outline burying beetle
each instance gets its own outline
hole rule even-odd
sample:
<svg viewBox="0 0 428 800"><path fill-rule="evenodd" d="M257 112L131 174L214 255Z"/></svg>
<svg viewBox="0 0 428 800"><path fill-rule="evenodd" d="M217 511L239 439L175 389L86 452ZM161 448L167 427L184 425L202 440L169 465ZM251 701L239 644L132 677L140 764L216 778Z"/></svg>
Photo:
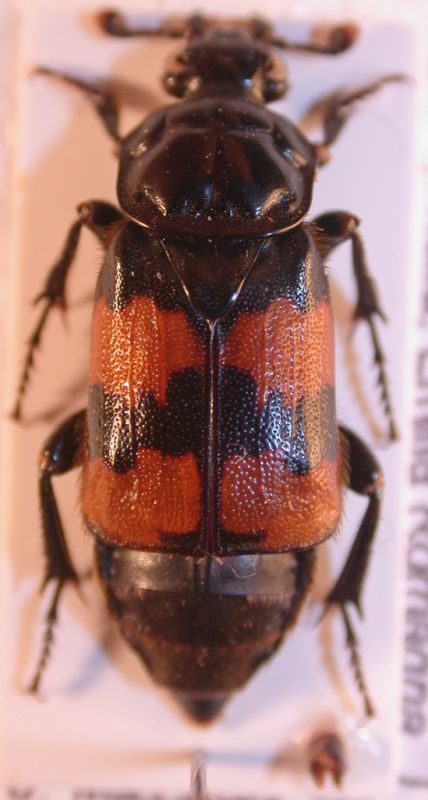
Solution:
<svg viewBox="0 0 428 800"><path fill-rule="evenodd" d="M357 638L348 613L349 604L361 611L361 593L380 510L383 475L373 455L353 432L336 424L333 324L325 261L335 247L350 240L357 291L356 318L368 322L391 440L396 434L375 316L383 317L353 214L335 211L304 222L310 207L314 178L356 102L401 76L389 76L352 92L337 93L326 102L322 142L313 145L291 121L267 110L266 103L284 97L288 84L272 48L338 55L351 45L358 31L351 25L334 29L325 45L297 44L277 37L269 24L257 19L230 23L197 16L165 23L157 30L129 28L119 13L105 12L98 17L105 31L113 36L158 35L186 39L186 44L164 72L163 86L181 101L154 112L126 137L118 135L118 106L109 88L45 68L40 70L84 90L119 150L118 209L99 200L83 203L38 299L45 304L29 345L14 414L19 419L34 356L51 309L65 304L66 281L82 228L91 229L106 251L95 294L88 408L67 419L47 441L42 451L39 482L46 567L43 584L55 583L42 651L31 689L37 691L50 651L63 587L80 582L69 554L51 479L80 465L83 471L81 503L85 523L94 538L96 567L110 610L127 642L136 650L156 681L169 688L194 721L213 720L232 692L244 685L259 665L271 657L293 624L310 588L318 545L333 535L340 520L344 485L367 498L367 508L344 566L324 604L338 607L343 617L354 675L368 715L374 713L359 658ZM313 759L313 772L319 780L327 770L338 781L343 767L333 756L331 745Z"/></svg>

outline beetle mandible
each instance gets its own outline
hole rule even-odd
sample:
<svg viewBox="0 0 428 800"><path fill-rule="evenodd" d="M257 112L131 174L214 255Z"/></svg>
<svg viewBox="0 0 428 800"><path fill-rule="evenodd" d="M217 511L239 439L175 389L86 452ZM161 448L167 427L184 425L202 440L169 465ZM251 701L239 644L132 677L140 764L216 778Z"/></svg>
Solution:
<svg viewBox="0 0 428 800"><path fill-rule="evenodd" d="M367 714L374 712L358 655L357 638L347 609L351 604L361 611L361 594L380 511L383 475L375 458L358 436L335 421L333 322L325 263L332 250L344 242L352 243L352 263L357 288L356 319L368 322L391 440L396 434L383 356L374 319L383 317L354 214L334 210L307 222L316 170L328 162L330 150L356 103L398 76L391 75L351 92L338 92L325 101L322 141L312 144L292 121L267 109L266 104L284 96L288 87L283 67L274 54L274 48L337 56L351 46L358 32L351 24L332 29L325 44L296 43L280 38L264 20L219 21L197 15L164 23L157 29L131 28L116 11L98 15L104 31L113 36L159 35L186 40L163 74L163 87L179 101L153 112L127 136L119 135L117 103L109 87L43 67L39 71L74 85L88 96L119 153L118 208L99 200L82 203L38 300L45 304L29 344L13 416L19 418L37 347L52 308L65 304L66 281L83 227L93 232L106 252L95 293L88 407L63 422L42 447L39 484L46 566L43 585L55 584L42 650L31 688L37 691L49 654L63 587L80 582L66 543L51 479L79 466L83 471L81 504L84 520L94 540L96 566L111 614L156 681L169 688L194 720L212 720L226 701L277 648L294 623L312 582L317 546L334 534L341 516L343 486L367 498L367 507L342 571L325 600L326 607L337 606L343 618L354 674Z"/></svg>

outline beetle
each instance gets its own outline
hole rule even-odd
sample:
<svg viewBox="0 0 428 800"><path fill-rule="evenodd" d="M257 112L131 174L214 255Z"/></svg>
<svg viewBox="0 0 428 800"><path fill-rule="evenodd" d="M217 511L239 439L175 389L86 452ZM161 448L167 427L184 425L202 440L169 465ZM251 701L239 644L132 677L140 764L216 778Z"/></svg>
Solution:
<svg viewBox="0 0 428 800"><path fill-rule="evenodd" d="M374 712L359 657L357 637L347 609L352 604L361 612L361 595L381 506L382 472L373 454L353 432L337 423L334 386L334 330L325 262L334 248L350 241L357 292L355 318L368 322L391 440L397 437L383 355L376 328L376 317L384 317L365 256L356 216L343 210L326 213L308 222L314 182L355 103L400 76L389 76L351 92L337 93L326 101L321 143L311 143L293 122L265 107L286 94L287 80L274 49L307 51L337 56L351 46L358 32L351 24L333 29L325 44L297 44L277 36L269 24L260 20L221 21L198 16L166 22L157 29L131 28L116 11L98 15L104 31L113 36L161 35L186 41L164 72L163 87L179 101L155 111L124 138L118 132L118 106L110 88L44 67L38 70L79 88L88 96L119 152L118 207L95 199L81 204L61 252L38 298L44 305L29 344L13 416L19 417L37 349L52 308L65 304L66 282L83 227L93 231L105 253L95 292L88 406L59 425L42 448L39 480L42 526L46 563L44 582L55 586L32 690L38 689L49 655L63 588L80 582L68 548L52 485L53 477L82 467L81 509L94 543L96 569L112 617L157 682L169 688L194 721L213 720L228 699L274 653L295 622L311 585L318 546L333 535L341 519L343 487L367 498L367 508L341 572L326 599L324 608L337 607L343 618L355 678L368 716Z"/></svg>

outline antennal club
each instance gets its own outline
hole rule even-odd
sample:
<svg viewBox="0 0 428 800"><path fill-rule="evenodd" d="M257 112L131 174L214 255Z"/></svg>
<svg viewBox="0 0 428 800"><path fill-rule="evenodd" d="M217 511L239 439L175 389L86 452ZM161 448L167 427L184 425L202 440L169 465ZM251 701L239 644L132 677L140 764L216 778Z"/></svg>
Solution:
<svg viewBox="0 0 428 800"><path fill-rule="evenodd" d="M103 31L109 35L120 38L125 37L152 36L164 36L170 38L182 38L185 34L187 25L185 20L177 19L171 19L167 20L157 28L139 27L133 27L129 26L124 17L120 12L113 10L105 10L97 13L96 18Z"/></svg>
<svg viewBox="0 0 428 800"><path fill-rule="evenodd" d="M326 41L322 43L312 42L292 42L284 38L271 38L268 44L287 50L292 50L316 54L333 55L337 55L342 53L351 47L357 38L359 33L358 26L352 23L343 25L328 29Z"/></svg>

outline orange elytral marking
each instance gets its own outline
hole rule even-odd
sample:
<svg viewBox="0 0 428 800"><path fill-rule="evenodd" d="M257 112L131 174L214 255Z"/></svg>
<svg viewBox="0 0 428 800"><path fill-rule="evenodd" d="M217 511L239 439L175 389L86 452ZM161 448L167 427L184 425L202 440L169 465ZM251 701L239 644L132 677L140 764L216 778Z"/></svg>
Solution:
<svg viewBox="0 0 428 800"><path fill-rule="evenodd" d="M151 547L159 544L161 533L178 535L196 530L200 526L201 502L200 497L201 491L199 470L195 457L191 454L180 456L165 455L156 450L142 449L137 453L135 467L122 475L110 469L101 459L85 462L82 489L82 511L86 520L100 530L100 534L108 541L120 546Z"/></svg>
<svg viewBox="0 0 428 800"><path fill-rule="evenodd" d="M259 456L231 457L224 464L221 488L221 503L222 523L225 529L231 532L246 534L259 531L265 533L267 537L261 546L266 549L281 550L312 546L322 541L332 533L339 522L341 511L341 472L340 461L321 463L304 475L287 472L282 453L263 451Z"/></svg>
<svg viewBox="0 0 428 800"><path fill-rule="evenodd" d="M105 393L119 395L130 408L138 404L142 391L151 392L159 402L164 403L167 383L173 373L189 367L203 368L205 361L204 345L193 330L183 311L161 311L151 297L137 296L120 312L111 310L104 296L100 298L94 308L90 378L91 383L102 383Z"/></svg>
<svg viewBox="0 0 428 800"><path fill-rule="evenodd" d="M299 310L285 297L272 302L265 312L241 313L232 328L225 343L222 358L222 365L236 367L250 373L258 388L258 402L261 407L270 392L276 390L282 393L285 405L294 406L303 395L316 394L326 385L334 385L334 332L331 308L327 301L321 301L313 310L306 312Z"/></svg>

